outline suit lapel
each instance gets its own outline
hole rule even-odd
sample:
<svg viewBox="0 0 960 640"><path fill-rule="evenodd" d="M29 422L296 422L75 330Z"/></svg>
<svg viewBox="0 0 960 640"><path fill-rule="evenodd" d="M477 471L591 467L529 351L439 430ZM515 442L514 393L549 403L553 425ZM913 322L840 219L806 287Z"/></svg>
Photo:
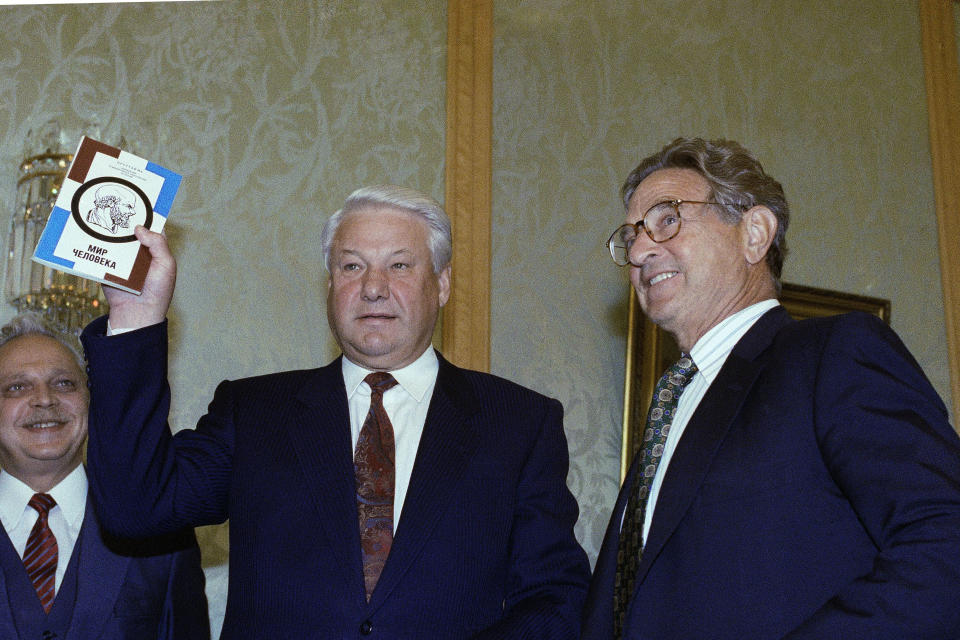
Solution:
<svg viewBox="0 0 960 640"><path fill-rule="evenodd" d="M364 599L359 533L357 523L356 500L348 404L341 368L341 361L339 357L330 364L316 371L302 386L297 396L298 401L291 409L290 423L298 427L289 431L304 478L303 488L308 501L316 512L321 529L327 537L331 548L340 549L337 554L349 591Z"/></svg>
<svg viewBox="0 0 960 640"><path fill-rule="evenodd" d="M639 455L635 455L616 500L595 565L587 597L582 624L582 640L608 639L613 637L613 608L618 551L621 525L628 500L633 490L631 481L634 477L635 468L639 463Z"/></svg>
<svg viewBox="0 0 960 640"><path fill-rule="evenodd" d="M662 484L638 573L637 584L641 583L648 570L683 517L698 492L716 453L727 434L746 397L764 366L757 358L770 344L778 331L792 320L782 307L776 307L763 315L737 343L714 381L710 386L686 427L669 464Z"/></svg>
<svg viewBox="0 0 960 640"><path fill-rule="evenodd" d="M81 640L87 638L99 637L100 631L112 615L114 606L126 576L130 558L109 552L100 532L89 497L78 542L79 548L75 558L78 563L77 592L72 621L68 635L68 640Z"/></svg>
<svg viewBox="0 0 960 640"><path fill-rule="evenodd" d="M476 428L470 417L478 411L478 402L462 372L439 355L440 368L417 453L401 517L390 554L371 600L371 606L376 606L384 601L425 547L432 531L444 515L446 507L457 494L460 482L477 445Z"/></svg>

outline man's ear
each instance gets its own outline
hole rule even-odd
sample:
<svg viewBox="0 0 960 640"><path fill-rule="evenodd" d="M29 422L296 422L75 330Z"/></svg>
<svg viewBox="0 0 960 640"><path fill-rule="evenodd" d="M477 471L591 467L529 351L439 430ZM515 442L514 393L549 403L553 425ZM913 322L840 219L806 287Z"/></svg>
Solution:
<svg viewBox="0 0 960 640"><path fill-rule="evenodd" d="M744 230L744 254L748 264L756 264L764 260L767 253L774 240L778 227L778 222L774 213L767 206L758 205L751 208L743 214L741 222Z"/></svg>
<svg viewBox="0 0 960 640"><path fill-rule="evenodd" d="M449 300L451 283L451 266L447 265L438 275L439 295L439 304L442 308L447 302Z"/></svg>

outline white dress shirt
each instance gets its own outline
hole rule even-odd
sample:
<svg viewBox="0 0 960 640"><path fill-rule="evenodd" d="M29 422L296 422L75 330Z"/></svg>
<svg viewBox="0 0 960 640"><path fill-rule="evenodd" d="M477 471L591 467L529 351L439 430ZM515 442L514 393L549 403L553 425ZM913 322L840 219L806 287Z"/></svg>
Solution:
<svg viewBox="0 0 960 640"><path fill-rule="evenodd" d="M396 532L416 455L437 377L439 362L433 347L429 347L418 359L404 368L390 372L399 383L384 394L383 403L394 430L395 444L395 475L394 530ZM348 398L352 442L354 454L362 426L370 407L371 389L363 380L371 372L342 357L342 371Z"/></svg>
<svg viewBox="0 0 960 640"><path fill-rule="evenodd" d="M58 558L54 589L58 592L64 576L84 519L88 487L84 466L79 466L48 492L57 503L48 514L48 524L57 541ZM22 559L30 533L39 516L38 512L27 504L36 492L23 482L4 471L0 471L0 521L16 551Z"/></svg>
<svg viewBox="0 0 960 640"><path fill-rule="evenodd" d="M688 422L736 344L763 314L780 303L774 299L768 299L747 307L728 317L712 328L698 340L691 350L690 355L698 370L680 396L675 416L664 446L664 451L651 485L645 512L643 540L646 541L654 514L660 488L669 463Z"/></svg>

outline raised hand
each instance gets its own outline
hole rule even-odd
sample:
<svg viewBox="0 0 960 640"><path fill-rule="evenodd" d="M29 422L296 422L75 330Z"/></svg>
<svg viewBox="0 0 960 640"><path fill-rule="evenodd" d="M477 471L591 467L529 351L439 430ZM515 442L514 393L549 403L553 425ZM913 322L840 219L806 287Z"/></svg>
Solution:
<svg viewBox="0 0 960 640"><path fill-rule="evenodd" d="M142 292L139 296L104 284L103 290L110 307L110 323L113 328L135 329L159 323L165 318L170 305L176 282L176 262L168 246L166 237L138 225L133 232L137 238L149 251L152 257L151 263L146 276Z"/></svg>

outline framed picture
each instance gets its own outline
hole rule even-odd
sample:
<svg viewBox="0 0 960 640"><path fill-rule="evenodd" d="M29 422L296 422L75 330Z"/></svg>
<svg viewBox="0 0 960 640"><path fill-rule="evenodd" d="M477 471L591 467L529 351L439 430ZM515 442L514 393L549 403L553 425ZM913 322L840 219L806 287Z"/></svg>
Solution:
<svg viewBox="0 0 960 640"><path fill-rule="evenodd" d="M680 356L679 349L671 336L646 319L639 307L635 293L631 290L629 296L629 307L621 464L621 482L625 476L634 455L640 444L648 407L657 378ZM794 318L801 319L839 314L851 311L862 311L876 315L889 324L890 320L890 304L889 300L784 283L779 301Z"/></svg>

